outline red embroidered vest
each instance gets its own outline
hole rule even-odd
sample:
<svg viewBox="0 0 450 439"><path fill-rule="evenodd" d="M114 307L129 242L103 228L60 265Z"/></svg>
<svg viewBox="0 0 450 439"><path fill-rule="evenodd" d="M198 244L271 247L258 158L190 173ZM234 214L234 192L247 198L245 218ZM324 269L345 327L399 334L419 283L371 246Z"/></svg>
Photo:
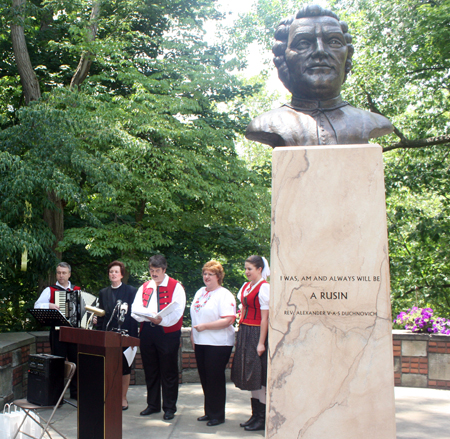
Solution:
<svg viewBox="0 0 450 439"><path fill-rule="evenodd" d="M162 310L172 302L173 295L178 281L174 279L169 277L168 286L161 286L157 287L158 297L157 306L158 304L158 312ZM142 296L143 302L143 306L147 308L151 296L153 292L153 288L148 288L149 282L144 283ZM164 332L169 333L177 331L181 329L183 321L183 314L175 325L168 327L163 326Z"/></svg>
<svg viewBox="0 0 450 439"><path fill-rule="evenodd" d="M263 283L268 283L264 280L258 284L247 296L243 297L242 303L244 308L243 308L240 319L239 324L245 324L251 326L261 326L261 312L259 298L259 291ZM245 290L251 282L248 282L243 286L241 295L243 295Z"/></svg>
<svg viewBox="0 0 450 439"><path fill-rule="evenodd" d="M55 291L65 291L65 289L64 288L57 285L52 285L48 288L50 288L50 303L55 303ZM77 286L73 286L72 291L80 291L81 289L81 288Z"/></svg>

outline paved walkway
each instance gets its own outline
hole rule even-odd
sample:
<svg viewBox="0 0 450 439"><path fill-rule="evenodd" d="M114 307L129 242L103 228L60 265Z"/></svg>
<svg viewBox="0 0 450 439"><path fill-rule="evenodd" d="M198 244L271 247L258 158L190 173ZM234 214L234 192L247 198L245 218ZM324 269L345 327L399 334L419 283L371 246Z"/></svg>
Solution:
<svg viewBox="0 0 450 439"><path fill-rule="evenodd" d="M178 439L182 438L197 439L205 439L210 438L217 433L221 438L232 439L249 439L260 438L264 436L264 432L244 432L238 423L248 419L250 411L248 393L236 389L233 384L227 384L227 418L226 423L215 427L207 427L204 422L197 422L196 418L203 415L203 396L200 384L182 384L180 388L178 411L173 421L164 421L161 414L157 414L147 417L140 417L139 412L145 408L146 391L144 386L131 386L128 395L129 409L123 413L123 439ZM405 388L397 387L395 389L396 403L397 439L448 439L450 435L450 391L429 389ZM77 425L76 410L69 405L65 405L57 412L57 427L71 439L77 439Z"/></svg>

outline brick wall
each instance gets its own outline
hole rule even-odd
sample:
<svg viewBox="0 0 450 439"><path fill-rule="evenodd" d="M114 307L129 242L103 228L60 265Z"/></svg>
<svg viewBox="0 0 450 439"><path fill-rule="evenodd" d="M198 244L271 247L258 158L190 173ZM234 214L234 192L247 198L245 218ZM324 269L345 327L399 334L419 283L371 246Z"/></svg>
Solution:
<svg viewBox="0 0 450 439"><path fill-rule="evenodd" d="M443 335L414 334L403 331L393 331L394 380L396 386L411 387L425 387L443 389L450 389L450 337ZM179 383L186 383L199 382L195 354L190 343L190 328L183 328L179 356ZM145 380L141 356L138 350L132 370L130 385L145 385ZM49 342L41 339L36 344L36 352L50 353ZM234 353L232 353L226 372L229 379Z"/></svg>
<svg viewBox="0 0 450 439"><path fill-rule="evenodd" d="M443 335L414 334L403 331L393 331L394 376L396 386L433 388L442 389L450 389L450 337Z"/></svg>
<svg viewBox="0 0 450 439"><path fill-rule="evenodd" d="M195 353L192 347L190 337L191 332L190 328L183 328L182 330L179 368L181 372L181 382L185 383L200 382L198 374L196 362L195 357ZM234 354L234 349L226 368L226 374L228 381L230 378L231 370Z"/></svg>
<svg viewBox="0 0 450 439"><path fill-rule="evenodd" d="M179 357L178 361L179 365L179 383L185 383L200 382L199 379L195 357L195 354L192 348L190 340L190 335L191 331L190 328L182 328L182 332L180 346ZM136 356L131 375L130 384L133 385L145 385L145 380L141 356L138 348L138 352ZM232 352L230 360L227 366L227 377L229 378L234 354Z"/></svg>
<svg viewBox="0 0 450 439"><path fill-rule="evenodd" d="M414 334L403 331L393 331L393 342L394 376L396 386L413 387L424 387L450 390L450 337L443 335ZM18 398L23 398L26 394L28 373L28 359L30 354L37 353L50 353L50 347L48 339L48 332L35 332L31 333L10 333L0 334L0 411L4 404ZM190 342L190 328L183 328L179 353L179 383L199 382L194 352ZM131 385L145 385L145 380L141 356L138 348L131 376ZM232 353L226 372L228 380L233 359Z"/></svg>
<svg viewBox="0 0 450 439"><path fill-rule="evenodd" d="M36 346L36 337L27 333L8 333L4 334L0 334L0 410L2 410L5 403L9 403L15 399L21 398L26 394L28 375L28 365L29 355L35 352Z"/></svg>
<svg viewBox="0 0 450 439"><path fill-rule="evenodd" d="M47 341L43 340L40 341L36 343L36 353L43 354L51 354L51 350L50 343L47 338Z"/></svg>

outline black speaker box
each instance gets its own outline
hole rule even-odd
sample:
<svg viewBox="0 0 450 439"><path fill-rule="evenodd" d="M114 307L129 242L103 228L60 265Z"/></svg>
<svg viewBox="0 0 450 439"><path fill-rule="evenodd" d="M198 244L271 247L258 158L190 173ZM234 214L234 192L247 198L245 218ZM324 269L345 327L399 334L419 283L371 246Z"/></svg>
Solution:
<svg viewBox="0 0 450 439"><path fill-rule="evenodd" d="M36 354L29 357L28 385L27 400L32 403L43 406L51 406L56 404L64 388L64 378L65 358L46 354Z"/></svg>

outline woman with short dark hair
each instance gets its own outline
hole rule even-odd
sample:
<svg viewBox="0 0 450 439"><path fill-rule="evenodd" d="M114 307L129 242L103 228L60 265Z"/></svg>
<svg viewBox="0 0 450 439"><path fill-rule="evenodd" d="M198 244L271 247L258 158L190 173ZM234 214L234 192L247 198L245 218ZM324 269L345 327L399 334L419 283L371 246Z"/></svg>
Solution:
<svg viewBox="0 0 450 439"><path fill-rule="evenodd" d="M207 426L217 426L225 421L226 383L225 372L235 340L235 330L233 326L236 315L236 304L235 299L231 292L222 286L225 273L221 264L216 261L210 261L203 266L203 279L205 286L198 290L193 300L190 311L192 323L191 336L191 341L195 354L199 374L204 394L204 416L199 417L197 421L207 421Z"/></svg>
<svg viewBox="0 0 450 439"><path fill-rule="evenodd" d="M127 331L129 336L138 337L138 324L131 316L131 306L134 300L137 289L129 285L123 284L122 280L125 275L125 265L120 261L113 261L108 266L108 274L111 285L103 289L99 293L99 308L105 310L105 315L98 318L96 328L100 330L111 330L120 326L117 318L118 312L114 312L118 300L128 304L128 309L125 315L125 319L120 328ZM122 410L128 410L127 393L130 381L131 368L128 364L127 359L123 355L122 382Z"/></svg>

